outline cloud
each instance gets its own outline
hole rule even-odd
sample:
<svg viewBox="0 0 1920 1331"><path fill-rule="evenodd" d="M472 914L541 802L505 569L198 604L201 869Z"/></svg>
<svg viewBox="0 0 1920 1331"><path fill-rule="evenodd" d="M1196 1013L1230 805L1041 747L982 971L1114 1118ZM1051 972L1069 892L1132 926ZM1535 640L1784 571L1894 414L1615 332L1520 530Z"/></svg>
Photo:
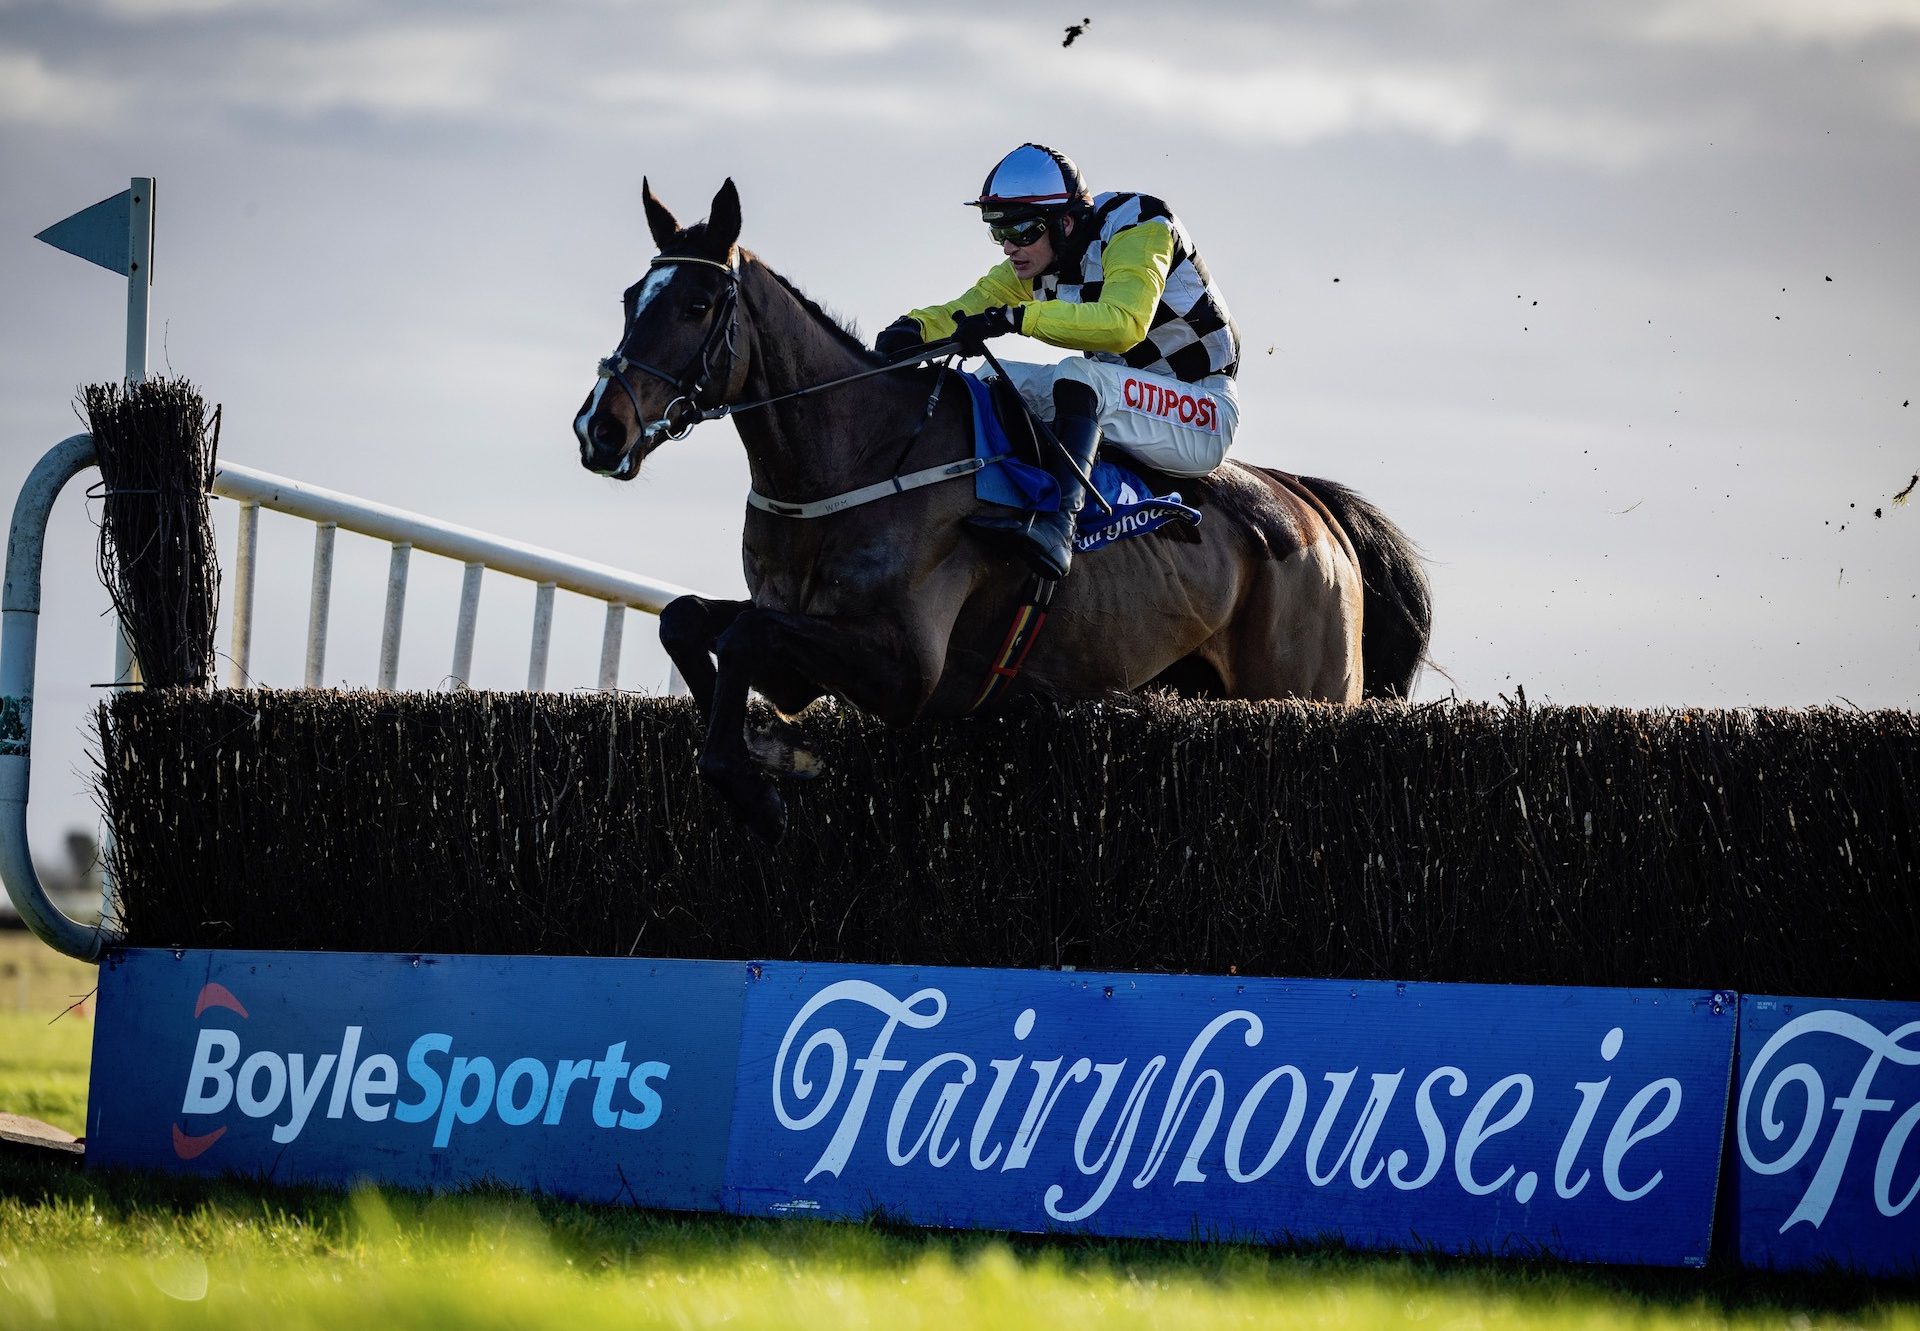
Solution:
<svg viewBox="0 0 1920 1331"><path fill-rule="evenodd" d="M906 119L924 110L908 87L867 84L856 86L809 77L793 78L762 68L729 84L718 84L710 75L682 70L654 69L603 74L585 81L586 98L596 108L622 110L640 109L758 123L771 116L789 121L822 118L867 122L881 116ZM645 124L658 130L657 120Z"/></svg>
<svg viewBox="0 0 1920 1331"><path fill-rule="evenodd" d="M926 90L909 69L894 74L879 57L904 40L929 41L926 25L844 5L799 16L770 8L752 22L729 10L725 24L709 13L661 15L648 6L557 3L551 12L516 9L421 13L404 21L359 7L328 13L321 23L303 2L278 10L259 0L99 0L111 22L84 48L68 37L48 48L100 72L90 77L56 72L40 52L0 52L0 121L134 128L134 118L163 112L173 124L212 120L237 112L265 112L298 121L344 112L369 115L395 126L520 128L647 135L691 121L906 121L926 114ZM724 63L695 53L727 49Z"/></svg>
<svg viewBox="0 0 1920 1331"><path fill-rule="evenodd" d="M333 13L319 24L297 7L138 25L131 18L211 15L218 0L169 0L157 7L113 2L116 21L84 37L70 32L39 51L0 47L0 122L145 133L155 123L184 126L239 112L271 112L296 120L340 112L360 113L393 121L497 121L514 109L510 82L526 74L512 26L475 18L395 22ZM251 7L254 0L235 0L225 8Z"/></svg>
<svg viewBox="0 0 1920 1331"><path fill-rule="evenodd" d="M928 36L930 27L939 27L952 21L923 9L891 9L850 4L811 4L803 5L782 4L745 9L737 4L693 7L673 20L675 35L690 49L724 51L760 50L781 55L788 60L869 57L894 51Z"/></svg>
<svg viewBox="0 0 1920 1331"><path fill-rule="evenodd" d="M512 5L398 10L361 0L321 12L306 0L96 0L90 33L48 26L40 51L13 55L0 82L0 120L71 124L163 114L175 125L259 110L305 121L343 112L369 115L391 130L519 130L633 140L698 132L703 125L826 124L876 143L900 143L941 124L960 137L1099 118L1113 125L1155 124L1195 145L1293 147L1401 136L1455 150L1491 146L1518 158L1624 172L1711 142L1763 144L1787 114L1769 88L1791 75L1767 49L1731 57L1769 65L1744 84L1717 80L1707 92L1686 71L1702 41L1839 40L1920 25L1915 0L1658 0L1549 25L1494 3L1478 25L1445 19L1422 7L1328 6L1279 18L1200 12L1187 50L1160 42L1158 19L1122 10L1103 18L1099 38L1063 53L1030 15L968 15L857 4L670 6L616 0L557 0L539 9ZM1864 82L1833 93L1869 114L1910 122L1908 82Z"/></svg>
<svg viewBox="0 0 1920 1331"><path fill-rule="evenodd" d="M389 27L343 36L292 40L255 38L244 42L231 64L236 73L224 93L230 101L300 114L348 110L387 115L455 115L481 112L493 105L513 53L504 35L463 25Z"/></svg>
<svg viewBox="0 0 1920 1331"><path fill-rule="evenodd" d="M1920 7L1911 0L1669 0L1647 16L1639 26L1640 35L1657 42L1693 45L1727 46L1758 42L1804 45L1849 46L1890 34L1920 34Z"/></svg>
<svg viewBox="0 0 1920 1331"><path fill-rule="evenodd" d="M1244 25L1233 50L1196 65L1155 44L1151 28L1114 30L1112 43L1076 47L1069 58L1054 58L1051 41L1037 46L1032 23L954 18L922 10L909 18L844 4L824 10L766 7L682 16L659 35L652 58L589 74L581 84L589 106L735 121L772 117L863 121L880 133L922 126L942 114L945 73L962 68L976 128L1017 107L1034 124L1104 112L1128 119L1148 115L1217 142L1297 147L1361 136L1403 134L1451 148L1491 142L1521 157L1565 160L1608 169L1631 168L1662 152L1673 142L1672 117L1614 96L1618 86L1604 81L1584 103L1548 72L1558 61L1591 59L1592 49L1544 53L1515 69L1480 53L1418 57L1373 45L1356 49L1340 32L1295 30L1290 25ZM678 49L706 49L717 42L730 52L726 72L676 59ZM1422 36L1410 32L1399 45L1416 49Z"/></svg>
<svg viewBox="0 0 1920 1331"><path fill-rule="evenodd" d="M0 48L0 123L44 127L98 129L113 124L125 100L123 92L114 84L102 78L53 69L39 54Z"/></svg>
<svg viewBox="0 0 1920 1331"><path fill-rule="evenodd" d="M1146 108L1205 124L1226 139L1298 146L1359 135L1407 134L1449 147L1489 141L1525 157L1560 158L1613 169L1636 165L1661 150L1669 135L1659 124L1619 107L1560 105L1501 88L1494 72L1468 64L1417 66L1378 62L1363 67L1296 63L1243 71L1190 67L1122 52L1095 54L1063 77L1079 98Z"/></svg>
<svg viewBox="0 0 1920 1331"><path fill-rule="evenodd" d="M183 19L196 19L248 11L261 14L282 15L292 12L320 12L331 8L337 13L339 6L338 0L92 0L92 3L75 6L116 19L152 23Z"/></svg>

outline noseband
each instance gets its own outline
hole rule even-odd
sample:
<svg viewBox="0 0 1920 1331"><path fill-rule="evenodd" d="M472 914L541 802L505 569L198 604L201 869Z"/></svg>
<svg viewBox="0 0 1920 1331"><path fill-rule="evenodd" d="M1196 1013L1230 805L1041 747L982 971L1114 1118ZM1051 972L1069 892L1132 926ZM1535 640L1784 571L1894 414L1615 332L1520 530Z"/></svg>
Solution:
<svg viewBox="0 0 1920 1331"><path fill-rule="evenodd" d="M726 413L702 403L714 385L716 352L725 349L725 368L719 377L723 390L737 360L737 317L740 274L737 266L692 256L660 256L652 260L648 268L695 264L717 268L728 275L727 287L700 347L684 369L677 375L625 356L620 349L597 364L599 377L616 381L628 397L637 423L642 417L641 405L625 371L639 370L667 384L676 394L657 421L642 427L643 438L650 440L663 433L667 439L676 440L687 435L696 423ZM684 406L692 409L677 428L671 423L676 409ZM630 323L620 347L633 334Z"/></svg>
<svg viewBox="0 0 1920 1331"><path fill-rule="evenodd" d="M718 376L723 390L738 361L737 336L740 270L734 265L692 256L660 256L651 261L650 268L696 263L726 272L728 284L700 347L683 371L676 375L624 355L620 349L598 363L598 377L618 383L629 399L637 423L643 414L637 396L625 372L632 368L666 383L676 394L657 420L640 428L643 442L663 434L672 441L685 437L696 424L808 396L874 376L895 372L945 357L949 365L959 349L950 339L925 345L911 355L833 379L741 404L702 403L715 384L716 352L725 349L725 371ZM830 499L801 504L783 504L752 492L748 498L755 506L785 516L810 519L910 489L972 473L987 463L970 458L883 481ZM901 462L934 413L945 379L944 368L936 378L920 420L902 448ZM678 427L673 424L674 412L684 406L690 410ZM624 347L633 330L631 320L620 345Z"/></svg>

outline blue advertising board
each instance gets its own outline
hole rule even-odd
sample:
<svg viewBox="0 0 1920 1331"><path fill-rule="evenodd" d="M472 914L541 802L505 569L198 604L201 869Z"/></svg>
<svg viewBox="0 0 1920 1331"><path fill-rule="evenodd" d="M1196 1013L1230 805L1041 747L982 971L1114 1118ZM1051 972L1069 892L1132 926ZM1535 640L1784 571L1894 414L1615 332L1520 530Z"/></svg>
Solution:
<svg viewBox="0 0 1920 1331"><path fill-rule="evenodd" d="M1735 998L1723 993L624 959L125 950L102 962L87 1151L89 1164L339 1184L360 1180L433 1189L486 1181L568 1197L671 1209L853 1218L877 1212L921 1224L1176 1238L1337 1239L1359 1246L1556 1255L1585 1261L1702 1265L1710 1245L1735 1043Z"/></svg>
<svg viewBox="0 0 1920 1331"><path fill-rule="evenodd" d="M679 1209L719 1209L746 974L742 963L570 958L128 950L113 951L102 962L86 1145L88 1164L341 1184L361 1179L434 1189L491 1180L577 1199Z"/></svg>
<svg viewBox="0 0 1920 1331"><path fill-rule="evenodd" d="M1738 1095L1733 1118L1738 1149L1733 1181L1740 1261L1748 1266L1803 1270L1832 1264L1874 1274L1920 1274L1920 1004L1750 995L1742 997Z"/></svg>
<svg viewBox="0 0 1920 1331"><path fill-rule="evenodd" d="M756 966L745 1013L727 1185L729 1207L746 1213L856 1217L878 1212L918 1224L1184 1238L1341 1239L1353 1245L1556 1255L1589 1261L1701 1266L1708 1256L1734 1047L1735 997L1718 993L788 964Z"/></svg>

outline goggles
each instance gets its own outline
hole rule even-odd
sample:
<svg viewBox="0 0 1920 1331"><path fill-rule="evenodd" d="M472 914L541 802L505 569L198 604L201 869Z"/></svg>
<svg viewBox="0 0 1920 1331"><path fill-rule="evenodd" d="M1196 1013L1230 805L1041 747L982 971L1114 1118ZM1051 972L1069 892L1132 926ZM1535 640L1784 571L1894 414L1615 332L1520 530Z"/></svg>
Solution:
<svg viewBox="0 0 1920 1331"><path fill-rule="evenodd" d="M989 234L994 243L998 244L1010 242L1018 247L1025 247L1038 241L1048 232L1049 218L1037 216L1019 220L990 225Z"/></svg>

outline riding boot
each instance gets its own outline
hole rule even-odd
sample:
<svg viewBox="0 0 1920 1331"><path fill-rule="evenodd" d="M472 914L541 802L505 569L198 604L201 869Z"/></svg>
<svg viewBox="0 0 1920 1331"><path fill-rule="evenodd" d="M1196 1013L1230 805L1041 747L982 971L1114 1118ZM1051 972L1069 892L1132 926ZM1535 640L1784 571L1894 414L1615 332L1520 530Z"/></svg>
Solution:
<svg viewBox="0 0 1920 1331"><path fill-rule="evenodd" d="M1065 577L1071 564L1077 515L1086 499L1081 474L1089 472L1100 441L1101 429L1097 414L1098 401L1091 388L1076 380L1065 380L1054 385L1055 415L1051 428L1072 462L1053 449L1045 450L1046 469L1058 485L1060 501L1057 511L1012 515L981 515L967 519L971 525L995 536L1017 538L1017 551L1037 576L1055 582Z"/></svg>

